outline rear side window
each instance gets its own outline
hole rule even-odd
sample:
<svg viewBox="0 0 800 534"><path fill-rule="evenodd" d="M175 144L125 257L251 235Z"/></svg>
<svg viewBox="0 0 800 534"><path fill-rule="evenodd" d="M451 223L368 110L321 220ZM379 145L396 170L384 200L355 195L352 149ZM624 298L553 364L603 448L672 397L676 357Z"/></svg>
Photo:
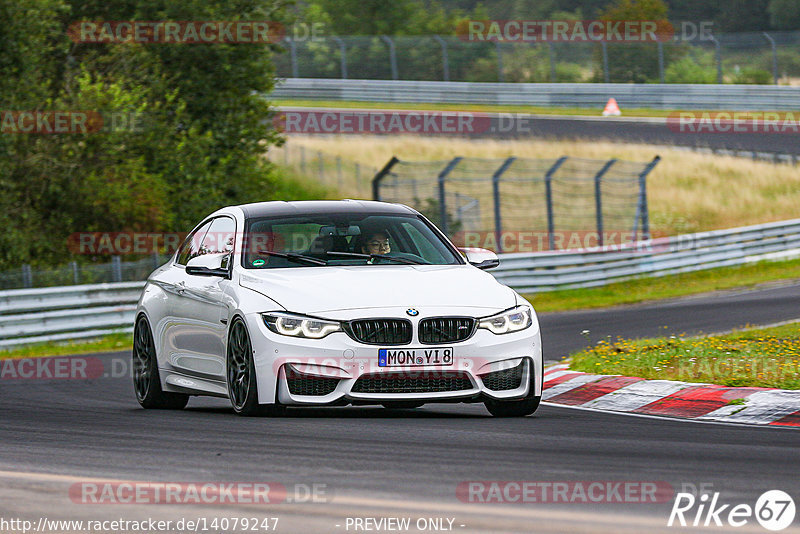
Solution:
<svg viewBox="0 0 800 534"><path fill-rule="evenodd" d="M188 236L182 245L178 253L176 263L180 265L186 265L188 260L201 254L201 246L208 230L211 224L211 221L207 221Z"/></svg>

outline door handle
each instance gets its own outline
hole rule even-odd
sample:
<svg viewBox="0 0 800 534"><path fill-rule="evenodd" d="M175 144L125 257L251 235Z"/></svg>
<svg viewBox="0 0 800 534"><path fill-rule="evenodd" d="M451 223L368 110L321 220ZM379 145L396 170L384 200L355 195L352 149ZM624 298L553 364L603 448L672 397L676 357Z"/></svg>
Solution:
<svg viewBox="0 0 800 534"><path fill-rule="evenodd" d="M182 281L177 284L177 292L180 294L184 294L186 290L185 283L186 282Z"/></svg>

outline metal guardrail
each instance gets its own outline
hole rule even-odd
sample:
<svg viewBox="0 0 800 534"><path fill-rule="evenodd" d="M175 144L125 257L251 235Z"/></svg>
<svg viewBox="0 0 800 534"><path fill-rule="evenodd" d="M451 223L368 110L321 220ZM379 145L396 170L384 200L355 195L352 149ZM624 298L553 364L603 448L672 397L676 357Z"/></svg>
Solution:
<svg viewBox="0 0 800 534"><path fill-rule="evenodd" d="M602 110L610 97L614 97L623 109L630 108L723 110L790 111L800 108L800 92L797 87L760 85L665 84L507 83L482 83L460 82L287 78L277 85L270 96L277 99L465 104L518 105L553 107L584 107Z"/></svg>
<svg viewBox="0 0 800 534"><path fill-rule="evenodd" d="M491 272L497 279L521 292L530 293L556 289L599 286L640 276L655 276L749 263L762 260L800 257L800 219L751 226L642 241L630 246L604 251L563 251L502 254L500 266ZM93 337L113 332L131 332L133 326L135 310L144 282L119 283L0 291L0 349L31 343Z"/></svg>
<svg viewBox="0 0 800 534"><path fill-rule="evenodd" d="M24 344L95 337L115 332L128 332L133 330L134 312L145 282L130 282L0 291L0 349Z"/></svg>
<svg viewBox="0 0 800 534"><path fill-rule="evenodd" d="M750 263L763 260L800 257L800 219L744 227L654 239L603 251L564 251L506 254L501 256L501 265L492 272L499 281L521 292L530 293L559 289L600 286L640 276L656 276Z"/></svg>

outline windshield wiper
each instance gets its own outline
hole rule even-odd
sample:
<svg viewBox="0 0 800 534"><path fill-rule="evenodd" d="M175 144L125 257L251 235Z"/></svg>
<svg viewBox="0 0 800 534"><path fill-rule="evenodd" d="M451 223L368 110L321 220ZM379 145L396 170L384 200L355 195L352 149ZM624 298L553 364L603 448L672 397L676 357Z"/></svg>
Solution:
<svg viewBox="0 0 800 534"><path fill-rule="evenodd" d="M344 252L337 252L331 251L326 253L328 256L357 258L374 260L377 259L397 262L400 263L418 265L426 265L427 263L417 261L406 258L396 257L379 254L367 254Z"/></svg>
<svg viewBox="0 0 800 534"><path fill-rule="evenodd" d="M294 253L287 253L263 250L259 250L257 254L264 255L281 257L293 262L317 265L327 265L327 261L312 257Z"/></svg>

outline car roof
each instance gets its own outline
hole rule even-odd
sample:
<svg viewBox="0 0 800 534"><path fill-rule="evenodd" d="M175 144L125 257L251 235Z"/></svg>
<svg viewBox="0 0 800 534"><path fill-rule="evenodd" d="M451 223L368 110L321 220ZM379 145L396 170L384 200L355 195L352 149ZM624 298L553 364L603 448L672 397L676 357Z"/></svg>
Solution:
<svg viewBox="0 0 800 534"><path fill-rule="evenodd" d="M338 201L317 200L313 201L274 201L245 204L236 206L242 210L246 218L255 218L271 216L312 214L359 212L367 212L377 214L407 214L416 212L407 206L382 202L345 199Z"/></svg>

